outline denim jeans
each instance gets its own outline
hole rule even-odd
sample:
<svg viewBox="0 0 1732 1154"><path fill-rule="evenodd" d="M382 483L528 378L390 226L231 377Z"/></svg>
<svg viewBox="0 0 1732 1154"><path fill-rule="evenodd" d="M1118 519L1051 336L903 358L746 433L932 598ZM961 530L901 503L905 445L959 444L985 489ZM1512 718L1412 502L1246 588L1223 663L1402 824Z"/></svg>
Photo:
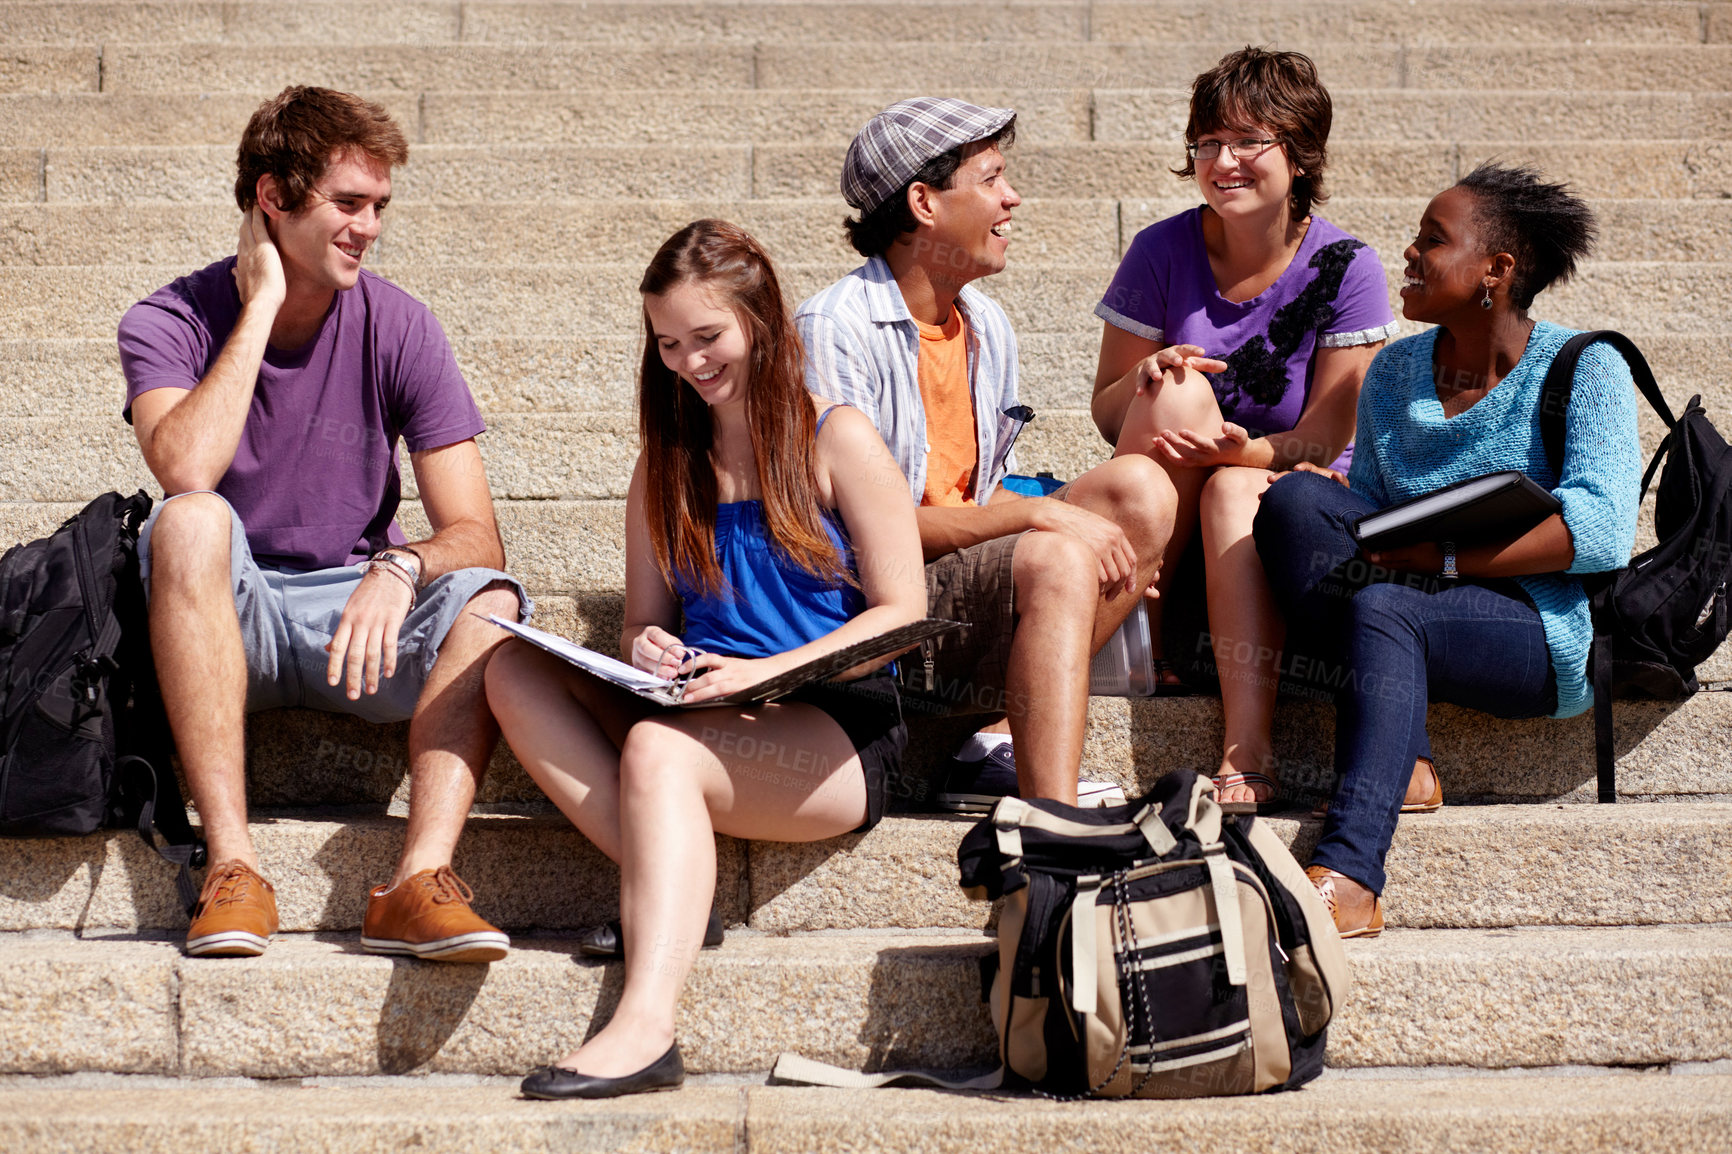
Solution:
<svg viewBox="0 0 1732 1154"><path fill-rule="evenodd" d="M1371 566L1360 556L1349 529L1376 506L1333 480L1316 474L1296 473L1280 479L1266 492L1254 524L1254 538L1276 602L1308 648L1333 660L1337 715L1334 759L1339 782L1312 862L1329 867L1381 894L1386 880L1384 865L1415 758L1429 752L1425 729L1428 701L1455 703L1506 718L1544 716L1556 709L1556 683L1540 615L1514 581L1453 582Z"/></svg>

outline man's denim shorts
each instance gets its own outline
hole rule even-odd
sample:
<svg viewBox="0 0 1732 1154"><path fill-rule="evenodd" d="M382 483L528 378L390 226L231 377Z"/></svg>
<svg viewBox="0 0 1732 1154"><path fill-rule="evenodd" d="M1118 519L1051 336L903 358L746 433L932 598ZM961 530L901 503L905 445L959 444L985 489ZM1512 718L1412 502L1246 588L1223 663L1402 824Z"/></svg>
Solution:
<svg viewBox="0 0 1732 1154"><path fill-rule="evenodd" d="M395 676L381 680L379 691L350 702L341 679L336 687L327 684L328 645L338 627L344 607L364 574L358 566L300 572L261 569L252 558L242 522L231 506L231 575L248 672L247 711L252 712L281 707L303 707L348 714L379 724L409 719L445 636L471 599L495 582L508 586L517 593L521 619L528 619L534 605L519 582L502 571L471 567L438 577L424 588L399 633ZM157 504L141 531L139 546L140 564L147 596L150 588L150 540L157 516L176 495Z"/></svg>

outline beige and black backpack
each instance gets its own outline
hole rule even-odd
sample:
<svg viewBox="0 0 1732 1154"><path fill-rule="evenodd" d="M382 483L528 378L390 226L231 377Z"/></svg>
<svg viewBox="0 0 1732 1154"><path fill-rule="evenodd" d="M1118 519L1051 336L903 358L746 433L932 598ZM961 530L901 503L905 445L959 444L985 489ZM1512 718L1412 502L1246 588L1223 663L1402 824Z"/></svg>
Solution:
<svg viewBox="0 0 1732 1154"><path fill-rule="evenodd" d="M911 1074L850 1075L785 1054L774 1072L782 1080L858 1086L910 1081L977 1089L1027 1089L1058 1097L1194 1097L1256 1093L1298 1087L1322 1072L1327 1026L1348 993L1346 957L1328 910L1280 838L1255 818L1222 815L1209 779L1184 769L1167 775L1142 799L1120 806L1084 810L1054 802L1004 798L963 840L958 851L962 885L980 899L1002 899L996 955L983 958L983 989L999 1039L1000 1071L962 1084Z"/></svg>

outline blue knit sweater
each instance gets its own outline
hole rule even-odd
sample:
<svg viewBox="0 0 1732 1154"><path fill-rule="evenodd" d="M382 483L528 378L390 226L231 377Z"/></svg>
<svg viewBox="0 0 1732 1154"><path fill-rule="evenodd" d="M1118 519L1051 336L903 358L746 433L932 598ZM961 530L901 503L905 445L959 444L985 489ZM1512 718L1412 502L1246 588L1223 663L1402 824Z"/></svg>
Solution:
<svg viewBox="0 0 1732 1154"><path fill-rule="evenodd" d="M1627 363L1606 344L1590 345L1579 360L1568 414L1562 479L1556 476L1546 456L1537 417L1542 383L1549 365L1574 331L1540 321L1513 371L1469 409L1453 418L1445 418L1432 373L1436 329L1397 341L1380 351L1366 375L1358 406L1355 455L1350 472L1351 488L1380 507L1472 477L1502 470L1519 470L1558 497L1575 548L1568 572L1518 577L1541 615L1558 690L1556 718L1577 715L1592 705L1592 689L1585 673L1593 636L1589 605L1576 574L1607 571L1627 565L1634 542L1640 478L1635 389Z"/></svg>

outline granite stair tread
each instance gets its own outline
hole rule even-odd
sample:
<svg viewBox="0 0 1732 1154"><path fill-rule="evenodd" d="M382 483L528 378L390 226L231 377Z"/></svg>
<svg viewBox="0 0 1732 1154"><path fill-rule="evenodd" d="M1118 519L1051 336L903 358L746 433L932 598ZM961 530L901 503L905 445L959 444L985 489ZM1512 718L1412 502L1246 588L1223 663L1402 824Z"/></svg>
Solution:
<svg viewBox="0 0 1732 1154"><path fill-rule="evenodd" d="M1673 802L1648 805L1447 805L1440 813L1403 817L1389 857L1385 910L1391 926L1425 928L1732 923L1732 802ZM943 816L891 816L871 832L804 844L719 840L717 905L728 924L768 933L905 928L984 929L994 917L990 903L969 900L957 883L956 848L974 819ZM0 931L69 930L90 938L185 927L169 868L127 830L77 838L0 841ZM617 916L618 871L559 814L476 814L458 847L454 868L475 890L477 911L507 931L580 929ZM274 883L285 932L358 931L368 888L389 878L402 843L404 820L365 811L325 814L290 811L255 813L252 832L263 874ZM1265 820L1304 862L1322 826L1302 810Z"/></svg>
<svg viewBox="0 0 1732 1154"><path fill-rule="evenodd" d="M761 1080L694 1076L681 1092L595 1102L545 1103L518 1098L516 1077L426 1076L314 1079L290 1082L93 1075L0 1079L0 1147L45 1149L50 1134L63 1143L55 1148L102 1154L175 1154L188 1148L338 1150L367 1154L413 1149L430 1154L541 1154L548 1149L616 1154L676 1149L721 1154L832 1154L882 1148L922 1154L1019 1154L1030 1149L1084 1148L1106 1154L1145 1154L1156 1126L1161 1149L1187 1154L1232 1149L1278 1149L1296 1154L1370 1154L1387 1150L1397 1136L1403 1150L1429 1154L1476 1148L1527 1154L1586 1154L1612 1148L1639 1154L1712 1149L1732 1141L1732 1074L1717 1070L1602 1073L1542 1069L1497 1075L1391 1071L1329 1072L1296 1093L1255 1098L1059 1103L1022 1096L952 1094L926 1090L854 1091L761 1085ZM226 1109L207 1109L216 1094Z"/></svg>
<svg viewBox="0 0 1732 1154"><path fill-rule="evenodd" d="M505 960L488 965L444 965L363 955L356 934L281 935L260 959L187 959L175 941L98 941L29 934L0 936L0 964L8 975L0 1024L0 1067L23 1074L80 1070L278 1078L420 1072L518 1074L575 1046L617 1001L621 964L576 959L570 937L520 937ZM1488 930L1387 930L1380 938L1349 943L1354 987L1331 1027L1327 1060L1333 1066L1434 1066L1650 1065L1732 1059L1732 925ZM996 1047L986 1007L979 1002L979 957L994 945L976 932L901 930L732 935L719 950L702 952L684 990L679 1028L687 1066L696 1073L764 1071L785 1049L856 1069L990 1065Z"/></svg>

